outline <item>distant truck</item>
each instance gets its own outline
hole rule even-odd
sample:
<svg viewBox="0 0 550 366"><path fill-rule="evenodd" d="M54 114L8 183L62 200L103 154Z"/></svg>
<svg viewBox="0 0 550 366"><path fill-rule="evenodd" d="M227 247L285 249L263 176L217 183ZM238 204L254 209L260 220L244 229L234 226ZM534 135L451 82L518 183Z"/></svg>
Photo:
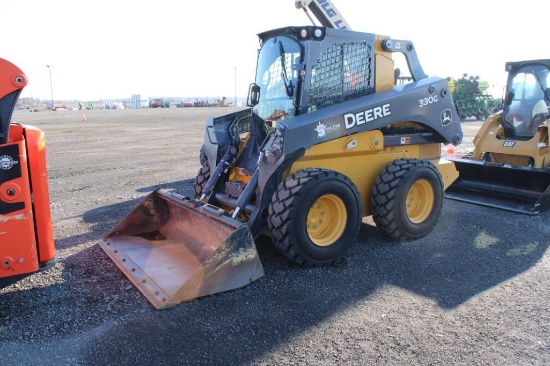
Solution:
<svg viewBox="0 0 550 366"><path fill-rule="evenodd" d="M149 108L170 108L170 102L161 98L156 98L158 99L151 99L149 103Z"/></svg>
<svg viewBox="0 0 550 366"><path fill-rule="evenodd" d="M181 101L180 106L181 108L194 107L194 102L192 101Z"/></svg>

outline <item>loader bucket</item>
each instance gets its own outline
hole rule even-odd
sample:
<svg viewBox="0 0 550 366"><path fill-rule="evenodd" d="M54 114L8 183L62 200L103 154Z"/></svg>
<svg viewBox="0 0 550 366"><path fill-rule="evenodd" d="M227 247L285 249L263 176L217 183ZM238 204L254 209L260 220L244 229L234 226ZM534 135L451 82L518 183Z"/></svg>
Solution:
<svg viewBox="0 0 550 366"><path fill-rule="evenodd" d="M445 192L445 197L451 199L517 212L533 215L550 209L550 170L537 169L531 168L484 164L483 162L465 159L451 159L459 172L459 177Z"/></svg>
<svg viewBox="0 0 550 366"><path fill-rule="evenodd" d="M230 218L221 210L198 201L159 189L150 194L107 234L105 238L99 243L101 247L120 269L156 309L167 308L200 297L242 287L262 277L264 273L254 242L246 224Z"/></svg>

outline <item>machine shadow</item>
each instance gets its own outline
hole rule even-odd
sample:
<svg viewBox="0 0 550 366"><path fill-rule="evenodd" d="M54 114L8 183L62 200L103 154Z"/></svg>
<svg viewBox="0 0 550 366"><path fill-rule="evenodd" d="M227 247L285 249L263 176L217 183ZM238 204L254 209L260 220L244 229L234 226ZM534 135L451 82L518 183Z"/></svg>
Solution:
<svg viewBox="0 0 550 366"><path fill-rule="evenodd" d="M358 239L345 260L332 268L303 268L291 262L276 251L266 236L255 242L266 276L244 288L200 298L167 310L157 311L152 308L144 314L139 314L120 323L94 341L94 349L102 349L101 356L87 349L86 356L88 361L93 362L108 358L131 346L136 339L147 339L135 353L136 357L144 357L153 362L162 362L165 356L158 349L170 349L174 357L184 362L253 362L260 354L276 348L293 337L330 320L334 314L352 311L356 306L370 302L373 295L379 288L391 286L433 301L443 309L453 309L475 296L503 283L528 270L542 257L548 248L545 230L533 230L527 238L523 229L534 225L543 228L549 213L536 217L507 212L446 200L441 218L432 233L426 237L412 242L398 243L389 239L374 226L362 225ZM87 219L104 222L106 213L122 211L128 207L127 202L113 207L101 208L87 214ZM189 188L190 180L165 185L184 194ZM487 217L496 213L499 219L488 222ZM121 338L120 334L132 334L132 338Z"/></svg>
<svg viewBox="0 0 550 366"><path fill-rule="evenodd" d="M85 223L92 224L90 230L94 232L100 232L104 236L123 218L142 201L143 197L133 199L105 206L95 208L84 213L82 218ZM159 188L186 196L193 197L193 179L186 179L188 180L176 181L138 188L135 192L148 194ZM74 238L61 239L64 241L74 240Z"/></svg>

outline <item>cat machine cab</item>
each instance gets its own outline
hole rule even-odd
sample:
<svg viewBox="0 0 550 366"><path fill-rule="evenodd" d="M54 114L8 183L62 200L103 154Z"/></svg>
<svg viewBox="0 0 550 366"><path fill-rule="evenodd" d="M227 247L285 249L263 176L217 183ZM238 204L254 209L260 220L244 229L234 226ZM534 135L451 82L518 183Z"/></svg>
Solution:
<svg viewBox="0 0 550 366"><path fill-rule="evenodd" d="M502 110L486 119L474 139L474 150L472 158L450 159L456 164L460 176L445 193L448 198L528 214L535 214L550 209L550 142L549 138L550 118L550 59L507 62L505 66L508 75Z"/></svg>

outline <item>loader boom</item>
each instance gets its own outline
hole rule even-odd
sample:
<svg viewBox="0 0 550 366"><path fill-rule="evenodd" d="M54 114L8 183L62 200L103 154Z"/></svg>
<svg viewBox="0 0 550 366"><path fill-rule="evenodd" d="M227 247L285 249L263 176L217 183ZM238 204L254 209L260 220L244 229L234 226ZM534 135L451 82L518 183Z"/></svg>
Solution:
<svg viewBox="0 0 550 366"><path fill-rule="evenodd" d="M27 78L23 72L17 67L8 61L0 58L0 69L2 73L2 80L0 80L0 145L7 143L9 135L9 126L14 108L20 93L27 84Z"/></svg>

